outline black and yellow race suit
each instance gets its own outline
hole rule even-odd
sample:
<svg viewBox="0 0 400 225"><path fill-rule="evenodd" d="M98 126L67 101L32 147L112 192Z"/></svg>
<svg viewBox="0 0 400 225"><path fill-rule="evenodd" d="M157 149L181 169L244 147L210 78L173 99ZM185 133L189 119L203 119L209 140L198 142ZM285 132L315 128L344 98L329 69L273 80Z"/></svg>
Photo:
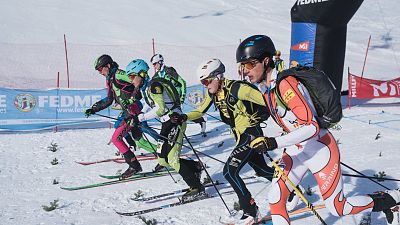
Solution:
<svg viewBox="0 0 400 225"><path fill-rule="evenodd" d="M239 197L239 203L246 213L251 206L251 195L243 181L238 175L243 166L247 163L255 170L258 175L266 178L271 181L274 170L266 164L263 155L258 154L254 150L250 148L249 144L254 138L263 134L260 123L268 118L269 116L263 96L256 87L249 83L243 81L239 81L224 79L221 84L221 88L214 95L207 92L205 100L201 106L187 114L189 120L197 119L202 116L208 111L212 104L219 110L222 121L230 126L236 141L236 145L229 157L225 165L223 174L232 186Z"/></svg>
<svg viewBox="0 0 400 225"><path fill-rule="evenodd" d="M181 175L186 183L192 188L198 188L202 186L199 178L195 175L202 170L197 161L180 158L184 133L186 129L186 122L178 123L173 123L170 119L169 115L173 113L178 114L182 114L180 98L175 86L169 81L163 78L157 77L153 77L149 84L147 91L147 101L152 110L139 116L139 121L144 121L155 118L159 118L162 124L159 138L157 148L158 161L161 166L170 166Z"/></svg>

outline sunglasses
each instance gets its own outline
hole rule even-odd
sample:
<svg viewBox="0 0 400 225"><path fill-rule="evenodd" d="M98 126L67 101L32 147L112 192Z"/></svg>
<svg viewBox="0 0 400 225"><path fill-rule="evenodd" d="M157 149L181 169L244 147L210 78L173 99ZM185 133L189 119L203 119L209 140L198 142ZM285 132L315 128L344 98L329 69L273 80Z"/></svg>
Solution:
<svg viewBox="0 0 400 225"><path fill-rule="evenodd" d="M141 70L138 74L133 72L127 75L130 76L138 76L144 79L145 79L145 78L147 74L146 72L142 70L142 72Z"/></svg>
<svg viewBox="0 0 400 225"><path fill-rule="evenodd" d="M255 59L256 60L247 61L249 62L241 63L240 65L243 69L245 68L249 70L253 69L259 62L260 64L260 61Z"/></svg>
<svg viewBox="0 0 400 225"><path fill-rule="evenodd" d="M210 77L212 78L207 78L200 81L202 85L203 84L204 86L208 86L215 78L216 77Z"/></svg>
<svg viewBox="0 0 400 225"><path fill-rule="evenodd" d="M103 68L104 67L99 67L96 69L98 72L102 72Z"/></svg>

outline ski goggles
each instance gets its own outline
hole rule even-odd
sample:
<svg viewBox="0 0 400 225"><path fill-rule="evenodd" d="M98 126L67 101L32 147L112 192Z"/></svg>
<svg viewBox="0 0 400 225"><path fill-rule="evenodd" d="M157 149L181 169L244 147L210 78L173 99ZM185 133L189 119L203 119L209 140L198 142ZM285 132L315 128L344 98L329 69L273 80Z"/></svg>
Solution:
<svg viewBox="0 0 400 225"><path fill-rule="evenodd" d="M243 69L247 68L245 69L250 70L254 68L259 62L260 64L260 61L256 59L246 62L242 63L240 63L240 67L242 67L242 69Z"/></svg>
<svg viewBox="0 0 400 225"><path fill-rule="evenodd" d="M210 77L205 79L204 79L200 81L202 85L207 86L217 77Z"/></svg>
<svg viewBox="0 0 400 225"><path fill-rule="evenodd" d="M127 75L130 76L138 76L144 79L146 78L147 72L146 72L142 70L143 71L141 71L138 73L132 72L129 74Z"/></svg>

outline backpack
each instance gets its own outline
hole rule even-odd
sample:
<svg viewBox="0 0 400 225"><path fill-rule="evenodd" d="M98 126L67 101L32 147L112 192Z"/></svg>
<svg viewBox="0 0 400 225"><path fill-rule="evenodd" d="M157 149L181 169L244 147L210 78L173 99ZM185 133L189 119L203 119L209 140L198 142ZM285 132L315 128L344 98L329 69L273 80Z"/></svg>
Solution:
<svg viewBox="0 0 400 225"><path fill-rule="evenodd" d="M278 87L279 83L285 78L289 76L293 76L306 87L310 95L315 108L317 112L316 118L318 123L320 127L325 128L330 128L337 124L341 119L343 117L341 104L340 101L340 93L329 78L324 72L312 67L302 66L286 69L279 73L276 80L276 87ZM274 88L280 101L287 107L282 99L279 92L279 88Z"/></svg>
<svg viewBox="0 0 400 225"><path fill-rule="evenodd" d="M154 82L158 82L159 83L163 86L169 95L172 99L173 102L167 102L174 104L173 109L180 107L180 96L176 88L172 83L172 82L164 78L159 77L155 77L151 79L148 85L147 92L150 92L151 87ZM153 101L150 96L151 96L150 93L147 93L147 98L145 98L146 102L149 106L150 106L154 105L152 103Z"/></svg>

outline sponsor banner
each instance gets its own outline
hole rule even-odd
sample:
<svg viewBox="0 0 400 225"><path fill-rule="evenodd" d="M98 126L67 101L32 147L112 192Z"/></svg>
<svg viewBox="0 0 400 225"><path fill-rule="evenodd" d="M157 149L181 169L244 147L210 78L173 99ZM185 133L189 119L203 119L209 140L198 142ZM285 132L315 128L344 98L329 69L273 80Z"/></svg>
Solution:
<svg viewBox="0 0 400 225"><path fill-rule="evenodd" d="M302 65L313 66L314 62L314 55L315 43L316 31L317 23L307 23L293 22L292 27L290 55L290 65L295 65L300 64Z"/></svg>
<svg viewBox="0 0 400 225"><path fill-rule="evenodd" d="M107 126L109 119L94 117L85 118L84 111L92 106L96 102L108 95L106 89L81 90L67 89L69 90L61 89L38 90L30 89L14 89L0 88L0 131L17 131L40 130L51 129L55 126L69 128L89 128ZM119 114L120 111L109 109L103 111L102 114L115 117Z"/></svg>
<svg viewBox="0 0 400 225"><path fill-rule="evenodd" d="M75 89L52 89L46 90L24 89L16 89L0 88L0 132L51 130L56 127L60 129L72 129L91 128L108 127L115 122L114 120L93 115L88 118L84 117L84 111L92 106L94 103L107 96L107 89L93 89L89 90ZM182 106L182 110L186 113L198 107L204 102L205 94L205 90L201 84L195 86L187 87L187 92L185 102ZM99 114L117 118L122 109L117 105L112 104L108 109L101 110ZM142 103L145 104L143 99Z"/></svg>
<svg viewBox="0 0 400 225"><path fill-rule="evenodd" d="M362 78L353 74L349 73L349 96L352 98L358 98L362 99L367 98L371 99L372 98L383 98L396 97L400 97L400 77L395 79L385 81L368 79L366 78Z"/></svg>

